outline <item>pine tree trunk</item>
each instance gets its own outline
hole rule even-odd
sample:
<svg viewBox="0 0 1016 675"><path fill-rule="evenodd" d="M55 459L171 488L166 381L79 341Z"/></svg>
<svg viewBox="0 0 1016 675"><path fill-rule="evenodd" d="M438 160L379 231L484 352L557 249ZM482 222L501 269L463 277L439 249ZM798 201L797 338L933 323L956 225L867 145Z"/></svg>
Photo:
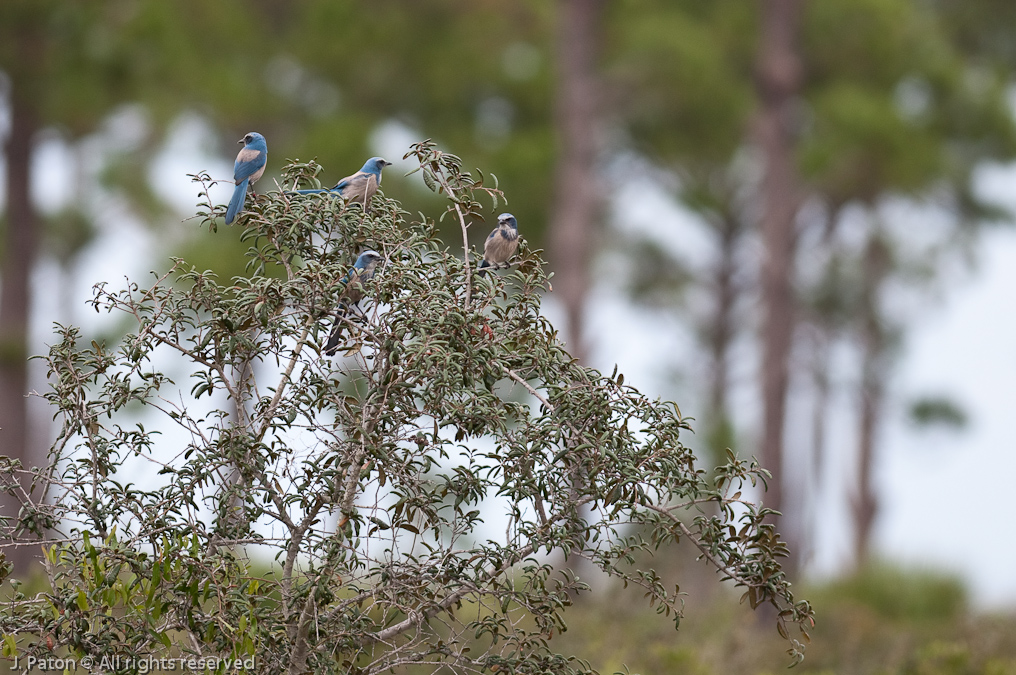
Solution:
<svg viewBox="0 0 1016 675"><path fill-rule="evenodd" d="M553 207L549 245L555 268L554 288L565 309L569 351L581 361L586 361L586 346L583 341L584 309L589 286L589 272L592 238L600 200L596 183L595 166L597 151L598 108L600 95L597 59L603 10L603 0L559 0L557 51L556 122L559 150L556 173L556 195Z"/></svg>
<svg viewBox="0 0 1016 675"><path fill-rule="evenodd" d="M767 506L780 511L784 506L784 427L789 378L789 359L792 346L795 322L793 275L796 242L795 221L800 202L799 185L795 163L793 118L794 106L801 87L802 67L796 44L802 10L801 0L762 0L761 5L761 36L757 65L757 88L761 106L756 121L757 142L762 152L765 164L761 188L763 204L761 227L764 250L761 278L763 320L762 325L762 370L763 424L761 461L774 475L764 500ZM798 538L791 533L783 532L792 546Z"/></svg>
<svg viewBox="0 0 1016 675"><path fill-rule="evenodd" d="M27 402L30 311L31 307L30 279L38 243L38 223L30 197L30 162L32 139L38 127L38 119L33 98L23 79L12 73L10 84L11 129L5 146L7 206L2 259L0 263L0 453L21 461L26 468L33 464ZM20 546L5 549L7 560L13 563L17 574L23 574L36 553L33 547ZM0 494L0 515L13 518L17 517L22 503L15 496ZM26 35L19 40L23 56L32 51L32 36Z"/></svg>
<svg viewBox="0 0 1016 675"><path fill-rule="evenodd" d="M811 462L810 483L807 488L805 516L805 523L800 542L801 548L797 560L802 562L814 555L817 545L818 528L822 526L818 501L824 477L827 447L827 431L829 415L829 404L832 393L831 366L832 354L832 337L825 327L817 324L812 326L813 330L811 350L811 376L814 393L812 397L811 454Z"/></svg>
<svg viewBox="0 0 1016 675"><path fill-rule="evenodd" d="M869 557L872 532L878 509L878 504L873 484L873 468L877 433L879 428L884 401L885 382L887 370L887 349L886 330L883 324L879 307L879 294L889 266L888 252L878 235L874 234L865 251L862 329L862 376L860 394L859 437L857 484L851 503L855 534L855 563L863 565Z"/></svg>
<svg viewBox="0 0 1016 675"><path fill-rule="evenodd" d="M719 237L719 258L713 271L713 284L714 306L708 331L710 366L708 429L707 441L715 461L721 461L724 451L732 442L732 429L729 408L730 363L729 351L736 334L734 311L740 292L737 281L738 266L736 257L738 245L744 233L743 224L731 209L721 215L715 229Z"/></svg>

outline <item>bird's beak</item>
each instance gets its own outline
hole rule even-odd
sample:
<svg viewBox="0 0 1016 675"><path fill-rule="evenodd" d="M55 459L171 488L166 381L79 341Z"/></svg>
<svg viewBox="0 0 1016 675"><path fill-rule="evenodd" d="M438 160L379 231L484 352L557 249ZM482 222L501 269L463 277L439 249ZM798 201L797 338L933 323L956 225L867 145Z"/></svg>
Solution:
<svg viewBox="0 0 1016 675"><path fill-rule="evenodd" d="M241 139L236 142L239 144L244 144L244 139Z"/></svg>
<svg viewBox="0 0 1016 675"><path fill-rule="evenodd" d="M388 161L385 161L385 166L389 166L393 165L393 163Z"/></svg>

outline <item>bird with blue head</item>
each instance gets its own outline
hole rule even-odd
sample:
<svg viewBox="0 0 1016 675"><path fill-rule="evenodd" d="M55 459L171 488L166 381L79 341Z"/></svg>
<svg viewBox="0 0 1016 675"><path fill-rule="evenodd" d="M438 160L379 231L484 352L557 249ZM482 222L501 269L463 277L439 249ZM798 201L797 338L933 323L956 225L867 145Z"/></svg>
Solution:
<svg viewBox="0 0 1016 675"><path fill-rule="evenodd" d="M511 213L504 213L498 216L498 225L490 234L485 241L483 258L478 267L480 277L486 276L487 268L496 269L507 266L508 261L514 256L517 251L519 243L518 227L516 218Z"/></svg>
<svg viewBox="0 0 1016 675"><path fill-rule="evenodd" d="M335 312L335 321L323 350L325 354L332 355L336 352L340 343L347 314L362 300L365 294L363 284L371 280L374 276L378 265L382 259L381 255L373 250L366 250L359 255L353 266L341 280L346 286Z"/></svg>
<svg viewBox="0 0 1016 675"><path fill-rule="evenodd" d="M267 145L264 136L257 132L250 132L237 142L244 145L237 155L234 165L234 177L235 185L234 192L228 206L225 220L225 224L231 224L239 213L244 207L248 186L254 184L264 173L267 161Z"/></svg>
<svg viewBox="0 0 1016 675"><path fill-rule="evenodd" d="M338 194L348 201L368 206L382 179L381 173L384 168L393 164L380 157L373 157L365 162L362 168L357 172L340 180L334 187L327 189L323 188L296 190L295 194L319 194L323 193Z"/></svg>

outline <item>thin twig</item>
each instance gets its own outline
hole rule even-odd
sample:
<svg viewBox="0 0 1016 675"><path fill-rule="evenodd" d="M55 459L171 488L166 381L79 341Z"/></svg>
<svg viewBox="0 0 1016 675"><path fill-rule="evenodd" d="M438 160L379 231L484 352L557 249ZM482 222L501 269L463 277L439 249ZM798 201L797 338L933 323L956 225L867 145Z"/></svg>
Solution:
<svg viewBox="0 0 1016 675"><path fill-rule="evenodd" d="M503 371L520 384L530 393L535 397L547 408L549 412L554 412L555 408L550 402L535 389L523 378L515 372L507 367L502 365Z"/></svg>
<svg viewBox="0 0 1016 675"><path fill-rule="evenodd" d="M466 286L465 307L468 310L471 303L472 281L471 267L469 259L468 234L468 228L459 204L455 203L455 209L459 218L463 239L464 261Z"/></svg>

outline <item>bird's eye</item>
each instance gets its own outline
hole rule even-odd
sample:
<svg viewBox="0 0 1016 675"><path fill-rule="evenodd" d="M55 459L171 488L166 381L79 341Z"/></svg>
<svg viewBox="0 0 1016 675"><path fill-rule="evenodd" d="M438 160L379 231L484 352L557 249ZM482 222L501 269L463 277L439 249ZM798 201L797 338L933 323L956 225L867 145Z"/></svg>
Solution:
<svg viewBox="0 0 1016 675"><path fill-rule="evenodd" d="M248 134L244 138L245 143L250 143L252 140L252 136Z"/></svg>

